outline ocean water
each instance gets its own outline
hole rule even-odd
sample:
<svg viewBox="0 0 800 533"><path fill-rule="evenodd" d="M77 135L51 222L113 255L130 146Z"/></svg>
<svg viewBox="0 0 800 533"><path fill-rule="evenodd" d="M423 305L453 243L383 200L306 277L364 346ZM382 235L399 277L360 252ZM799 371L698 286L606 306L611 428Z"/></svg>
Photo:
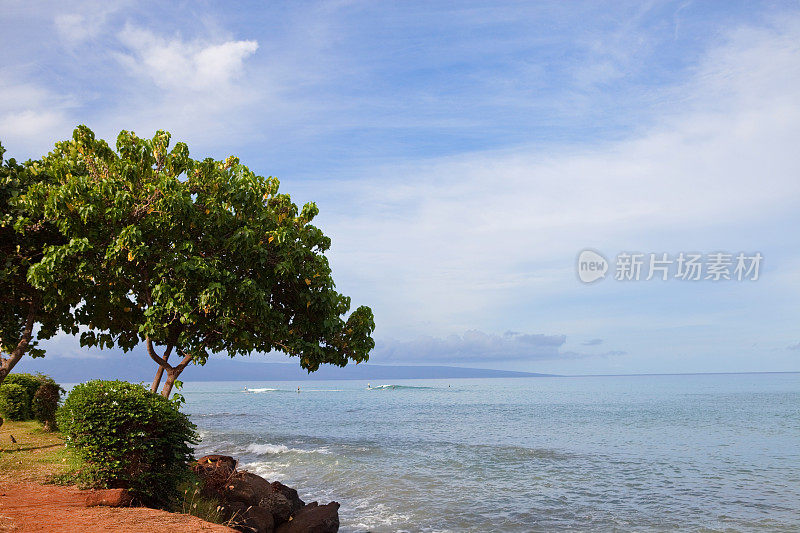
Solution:
<svg viewBox="0 0 800 533"><path fill-rule="evenodd" d="M303 500L340 501L341 532L438 531L800 531L800 374L715 375L433 380L407 380L372 384L356 381L190 383L184 389L187 410L203 436L197 454L221 453L236 456L244 468L297 488Z"/></svg>

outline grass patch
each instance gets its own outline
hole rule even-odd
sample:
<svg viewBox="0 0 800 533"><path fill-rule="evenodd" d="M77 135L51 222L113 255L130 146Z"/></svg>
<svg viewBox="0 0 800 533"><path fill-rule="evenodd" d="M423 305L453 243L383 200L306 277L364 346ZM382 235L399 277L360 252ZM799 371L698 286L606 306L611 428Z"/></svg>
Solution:
<svg viewBox="0 0 800 533"><path fill-rule="evenodd" d="M217 499L209 498L202 494L202 482L195 478L189 481L184 482L179 486L180 496L174 511L195 516L209 522L221 524L225 522L221 508L220 503Z"/></svg>
<svg viewBox="0 0 800 533"><path fill-rule="evenodd" d="M6 421L0 427L0 481L22 481L44 483L81 468L82 463L74 454L65 448L62 436L58 433L44 431L41 423L36 421ZM12 442L11 435L16 442Z"/></svg>

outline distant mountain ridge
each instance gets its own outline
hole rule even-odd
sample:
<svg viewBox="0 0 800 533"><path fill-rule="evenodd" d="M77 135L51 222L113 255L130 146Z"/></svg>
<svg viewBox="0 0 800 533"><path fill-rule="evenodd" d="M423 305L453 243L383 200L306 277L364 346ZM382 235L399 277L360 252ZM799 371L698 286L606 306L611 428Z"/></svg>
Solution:
<svg viewBox="0 0 800 533"><path fill-rule="evenodd" d="M210 360L204 367L190 365L181 376L183 381L275 381L332 380L427 379L545 377L553 375L512 371L442 366L404 366L363 364L341 367L323 366L316 373L308 374L298 364L286 363L248 362L222 358ZM156 364L140 354L132 353L117 357L101 358L82 358L48 357L37 359L25 358L15 367L16 372L46 373L61 383L83 382L92 379L119 379L136 382L141 381L150 382L155 374Z"/></svg>

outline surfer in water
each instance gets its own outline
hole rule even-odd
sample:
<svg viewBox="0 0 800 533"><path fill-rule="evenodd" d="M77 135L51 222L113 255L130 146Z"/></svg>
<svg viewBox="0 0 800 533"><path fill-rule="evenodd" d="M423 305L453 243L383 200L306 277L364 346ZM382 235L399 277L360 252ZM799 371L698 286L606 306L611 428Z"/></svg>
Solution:
<svg viewBox="0 0 800 533"><path fill-rule="evenodd" d="M297 391L298 395L300 392L300 388L298 385Z"/></svg>
<svg viewBox="0 0 800 533"><path fill-rule="evenodd" d="M368 383L367 388L369 390L371 389L371 385L372 384Z"/></svg>

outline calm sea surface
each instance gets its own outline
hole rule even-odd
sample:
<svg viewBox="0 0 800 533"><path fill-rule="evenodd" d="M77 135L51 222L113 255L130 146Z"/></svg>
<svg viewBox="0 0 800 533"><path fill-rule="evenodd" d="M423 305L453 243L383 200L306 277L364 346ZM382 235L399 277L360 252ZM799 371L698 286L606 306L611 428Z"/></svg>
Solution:
<svg viewBox="0 0 800 533"><path fill-rule="evenodd" d="M185 408L202 433L198 454L221 453L236 456L246 469L297 488L303 500L340 501L341 531L674 531L800 531L800 374L724 375L434 380L400 380L388 383L352 381L187 383Z"/></svg>

